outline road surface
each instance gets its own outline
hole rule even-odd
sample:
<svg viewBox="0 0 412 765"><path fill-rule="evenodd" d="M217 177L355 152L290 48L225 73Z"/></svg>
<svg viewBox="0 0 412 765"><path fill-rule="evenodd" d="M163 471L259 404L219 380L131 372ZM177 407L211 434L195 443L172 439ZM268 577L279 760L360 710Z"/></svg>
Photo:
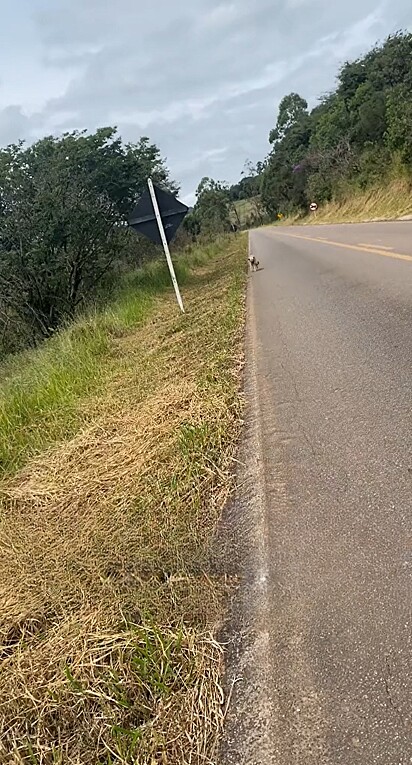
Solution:
<svg viewBox="0 0 412 765"><path fill-rule="evenodd" d="M412 223L395 223L262 229L250 234L250 249L260 262L260 270L249 277L246 377L247 414L237 501L236 536L244 539L244 580L233 609L237 639L233 642L229 674L234 680L224 748L224 760L231 765L407 765L412 761Z"/></svg>

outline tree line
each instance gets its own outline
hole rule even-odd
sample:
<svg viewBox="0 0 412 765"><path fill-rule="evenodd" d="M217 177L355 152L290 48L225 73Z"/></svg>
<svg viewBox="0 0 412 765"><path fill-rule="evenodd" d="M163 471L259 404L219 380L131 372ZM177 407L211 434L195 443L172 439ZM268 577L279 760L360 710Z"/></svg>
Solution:
<svg viewBox="0 0 412 765"><path fill-rule="evenodd" d="M123 271L138 263L150 249L150 243L142 244L126 224L127 218L144 189L149 175L160 185L172 191L178 191L156 146L145 137L135 144L122 142L115 128L107 127L90 134L83 132L68 133L58 138L50 136L30 145L20 142L0 150L0 356L34 344L53 333L100 293L114 283Z"/></svg>
<svg viewBox="0 0 412 765"><path fill-rule="evenodd" d="M218 205L230 212L230 203L236 200L259 197L261 207L260 214L273 219L280 214L307 211L311 201L319 204L349 195L400 176L411 178L412 172L412 33L400 32L387 38L383 44L376 46L364 56L344 64L338 72L336 88L322 97L314 108L309 110L307 102L300 94L290 93L283 98L279 106L276 123L269 133L269 147L268 156L232 187L219 184L226 196L206 196L204 188L199 188L194 213L199 229L209 229L212 218L219 230L228 229L228 216L215 210Z"/></svg>
<svg viewBox="0 0 412 765"><path fill-rule="evenodd" d="M184 221L184 226L187 232L194 238L201 236L212 236L216 234L233 232L245 226L264 223L265 214L260 200L261 188L261 175L264 165L258 161L256 167L248 160L239 183L230 186L226 182L217 181L209 177L203 177L196 190L196 202L192 211ZM236 203L242 201L249 201L249 215L242 220Z"/></svg>

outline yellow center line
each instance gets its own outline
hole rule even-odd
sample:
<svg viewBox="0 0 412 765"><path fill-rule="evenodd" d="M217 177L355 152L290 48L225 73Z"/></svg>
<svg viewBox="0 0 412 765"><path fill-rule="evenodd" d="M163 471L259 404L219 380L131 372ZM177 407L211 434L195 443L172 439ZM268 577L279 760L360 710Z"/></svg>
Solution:
<svg viewBox="0 0 412 765"><path fill-rule="evenodd" d="M369 247L371 246L378 249L383 250L393 251L394 248L390 246L381 245L379 244L363 243L359 243L359 246L362 247Z"/></svg>
<svg viewBox="0 0 412 765"><path fill-rule="evenodd" d="M317 242L355 251L367 252L395 259L412 262L412 256L395 252L384 251L383 249L379 249L375 246L363 245L355 245L346 243L338 242L332 240L288 233L277 230L274 235L281 235L292 238L305 240L313 242Z"/></svg>

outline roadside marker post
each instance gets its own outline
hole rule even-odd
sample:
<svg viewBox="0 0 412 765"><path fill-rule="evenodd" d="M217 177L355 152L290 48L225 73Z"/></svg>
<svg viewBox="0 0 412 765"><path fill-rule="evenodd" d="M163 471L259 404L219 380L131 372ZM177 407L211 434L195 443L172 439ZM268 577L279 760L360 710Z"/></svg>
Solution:
<svg viewBox="0 0 412 765"><path fill-rule="evenodd" d="M153 183L151 178L148 178L148 184L149 190L158 227L170 274L179 307L183 313L185 312L183 303L172 260L161 217Z"/></svg>
<svg viewBox="0 0 412 765"><path fill-rule="evenodd" d="M169 245L181 223L189 211L188 207L178 200L174 195L155 186L151 178L148 178L148 190L144 192L129 219L129 224L137 233L145 236L156 244L162 244L176 297L180 310L184 313L184 306L169 249Z"/></svg>

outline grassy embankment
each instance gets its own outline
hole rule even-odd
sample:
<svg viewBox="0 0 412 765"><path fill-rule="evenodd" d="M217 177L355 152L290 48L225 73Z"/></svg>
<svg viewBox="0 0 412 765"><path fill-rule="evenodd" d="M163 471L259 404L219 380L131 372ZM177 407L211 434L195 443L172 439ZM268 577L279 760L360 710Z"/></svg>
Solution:
<svg viewBox="0 0 412 765"><path fill-rule="evenodd" d="M344 223L353 223L380 220L392 220L412 215L412 191L410 183L406 180L391 181L385 186L372 188L367 191L354 193L339 201L331 202L320 207L316 213L304 217L298 216L287 218L280 225L302 225Z"/></svg>
<svg viewBox="0 0 412 765"><path fill-rule="evenodd" d="M242 332L246 237L239 236L185 256L177 266L188 313L179 315L164 264L154 263L133 277L125 291L109 309L82 320L37 350L12 359L3 370L0 392L0 763L81 765L206 763L212 760L223 717L220 681L222 653L214 638L227 583L211 564L211 548L221 510L231 489L232 458L240 420L239 370L242 362Z"/></svg>
<svg viewBox="0 0 412 765"><path fill-rule="evenodd" d="M239 200L234 203L237 212L237 216L233 215L232 217L232 221L237 224L240 221L241 226L245 226L246 224L256 216L259 210L259 205L260 197L249 199Z"/></svg>

